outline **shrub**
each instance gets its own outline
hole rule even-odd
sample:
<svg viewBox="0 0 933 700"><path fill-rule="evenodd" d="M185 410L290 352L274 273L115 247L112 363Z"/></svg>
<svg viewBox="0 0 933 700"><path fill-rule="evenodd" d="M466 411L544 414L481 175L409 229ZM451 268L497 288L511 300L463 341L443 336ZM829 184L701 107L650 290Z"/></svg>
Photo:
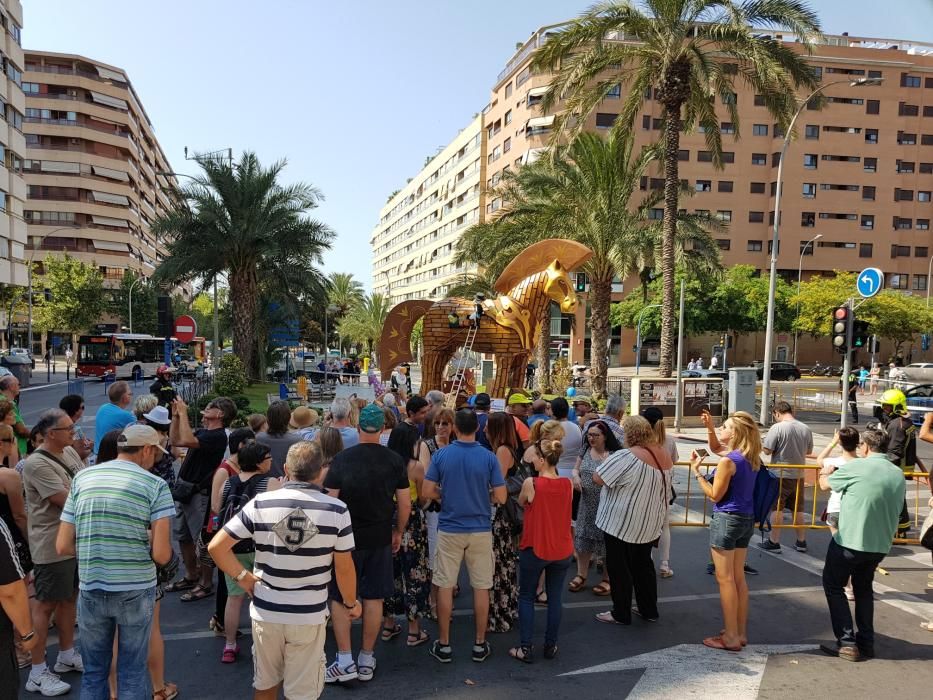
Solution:
<svg viewBox="0 0 933 700"><path fill-rule="evenodd" d="M220 360L218 369L214 381L214 392L219 395L231 397L242 394L248 383L245 369L239 357L233 354L226 354Z"/></svg>

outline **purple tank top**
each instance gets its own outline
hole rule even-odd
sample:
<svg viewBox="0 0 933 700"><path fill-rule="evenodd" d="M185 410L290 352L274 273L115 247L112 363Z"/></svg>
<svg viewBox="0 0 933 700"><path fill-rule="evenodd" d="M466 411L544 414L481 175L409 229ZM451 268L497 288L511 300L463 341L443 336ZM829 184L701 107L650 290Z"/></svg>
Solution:
<svg viewBox="0 0 933 700"><path fill-rule="evenodd" d="M733 461L736 467L735 473L732 477L726 495L714 507L714 512L747 515L754 515L753 495L756 475L747 459L739 451L734 450L726 456Z"/></svg>

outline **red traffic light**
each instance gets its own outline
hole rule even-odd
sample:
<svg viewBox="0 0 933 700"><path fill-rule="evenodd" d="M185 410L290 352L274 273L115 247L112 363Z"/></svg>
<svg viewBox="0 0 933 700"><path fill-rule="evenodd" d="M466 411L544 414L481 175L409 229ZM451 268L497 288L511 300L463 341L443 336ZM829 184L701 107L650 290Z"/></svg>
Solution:
<svg viewBox="0 0 933 700"><path fill-rule="evenodd" d="M847 318L849 314L849 309L846 307L840 307L834 310L834 318L839 320L843 320Z"/></svg>

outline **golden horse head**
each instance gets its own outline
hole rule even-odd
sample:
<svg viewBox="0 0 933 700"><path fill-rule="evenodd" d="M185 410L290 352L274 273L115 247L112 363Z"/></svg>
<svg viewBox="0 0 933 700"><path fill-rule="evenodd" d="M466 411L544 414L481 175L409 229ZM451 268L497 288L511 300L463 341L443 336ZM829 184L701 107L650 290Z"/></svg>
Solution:
<svg viewBox="0 0 933 700"><path fill-rule="evenodd" d="M567 314L575 312L578 303L578 299L569 275L559 260L555 260L545 269L546 277L544 291L550 299L559 304L561 312Z"/></svg>
<svg viewBox="0 0 933 700"><path fill-rule="evenodd" d="M574 313L578 300L568 271L582 266L593 254L592 250L582 244L564 239L545 239L526 248L503 270L495 285L496 292L505 294L517 287L524 279L542 272L547 276L543 290L549 298L559 304L562 313Z"/></svg>

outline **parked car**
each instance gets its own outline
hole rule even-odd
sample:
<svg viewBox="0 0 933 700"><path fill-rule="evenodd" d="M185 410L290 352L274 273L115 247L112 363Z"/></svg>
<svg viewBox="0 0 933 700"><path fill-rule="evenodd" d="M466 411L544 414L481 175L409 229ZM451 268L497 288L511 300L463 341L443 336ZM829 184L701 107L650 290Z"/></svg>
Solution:
<svg viewBox="0 0 933 700"><path fill-rule="evenodd" d="M901 389L906 397L909 414L912 421L918 427L922 424L926 413L933 408L933 384L923 384ZM880 403L876 401L873 407L873 414L874 418L880 420L883 414ZM912 409L922 409L920 410L910 410Z"/></svg>
<svg viewBox="0 0 933 700"><path fill-rule="evenodd" d="M775 361L771 363L771 379L777 381L796 380L801 377L801 371L795 364L786 362L779 362ZM757 376L759 380L763 379L764 369L763 363L756 366Z"/></svg>
<svg viewBox="0 0 933 700"><path fill-rule="evenodd" d="M933 363L912 363L899 370L899 379L916 384L933 382Z"/></svg>
<svg viewBox="0 0 933 700"><path fill-rule="evenodd" d="M683 370L680 375L685 378L697 378L720 379L727 380L729 375L727 371L708 369L701 370Z"/></svg>

